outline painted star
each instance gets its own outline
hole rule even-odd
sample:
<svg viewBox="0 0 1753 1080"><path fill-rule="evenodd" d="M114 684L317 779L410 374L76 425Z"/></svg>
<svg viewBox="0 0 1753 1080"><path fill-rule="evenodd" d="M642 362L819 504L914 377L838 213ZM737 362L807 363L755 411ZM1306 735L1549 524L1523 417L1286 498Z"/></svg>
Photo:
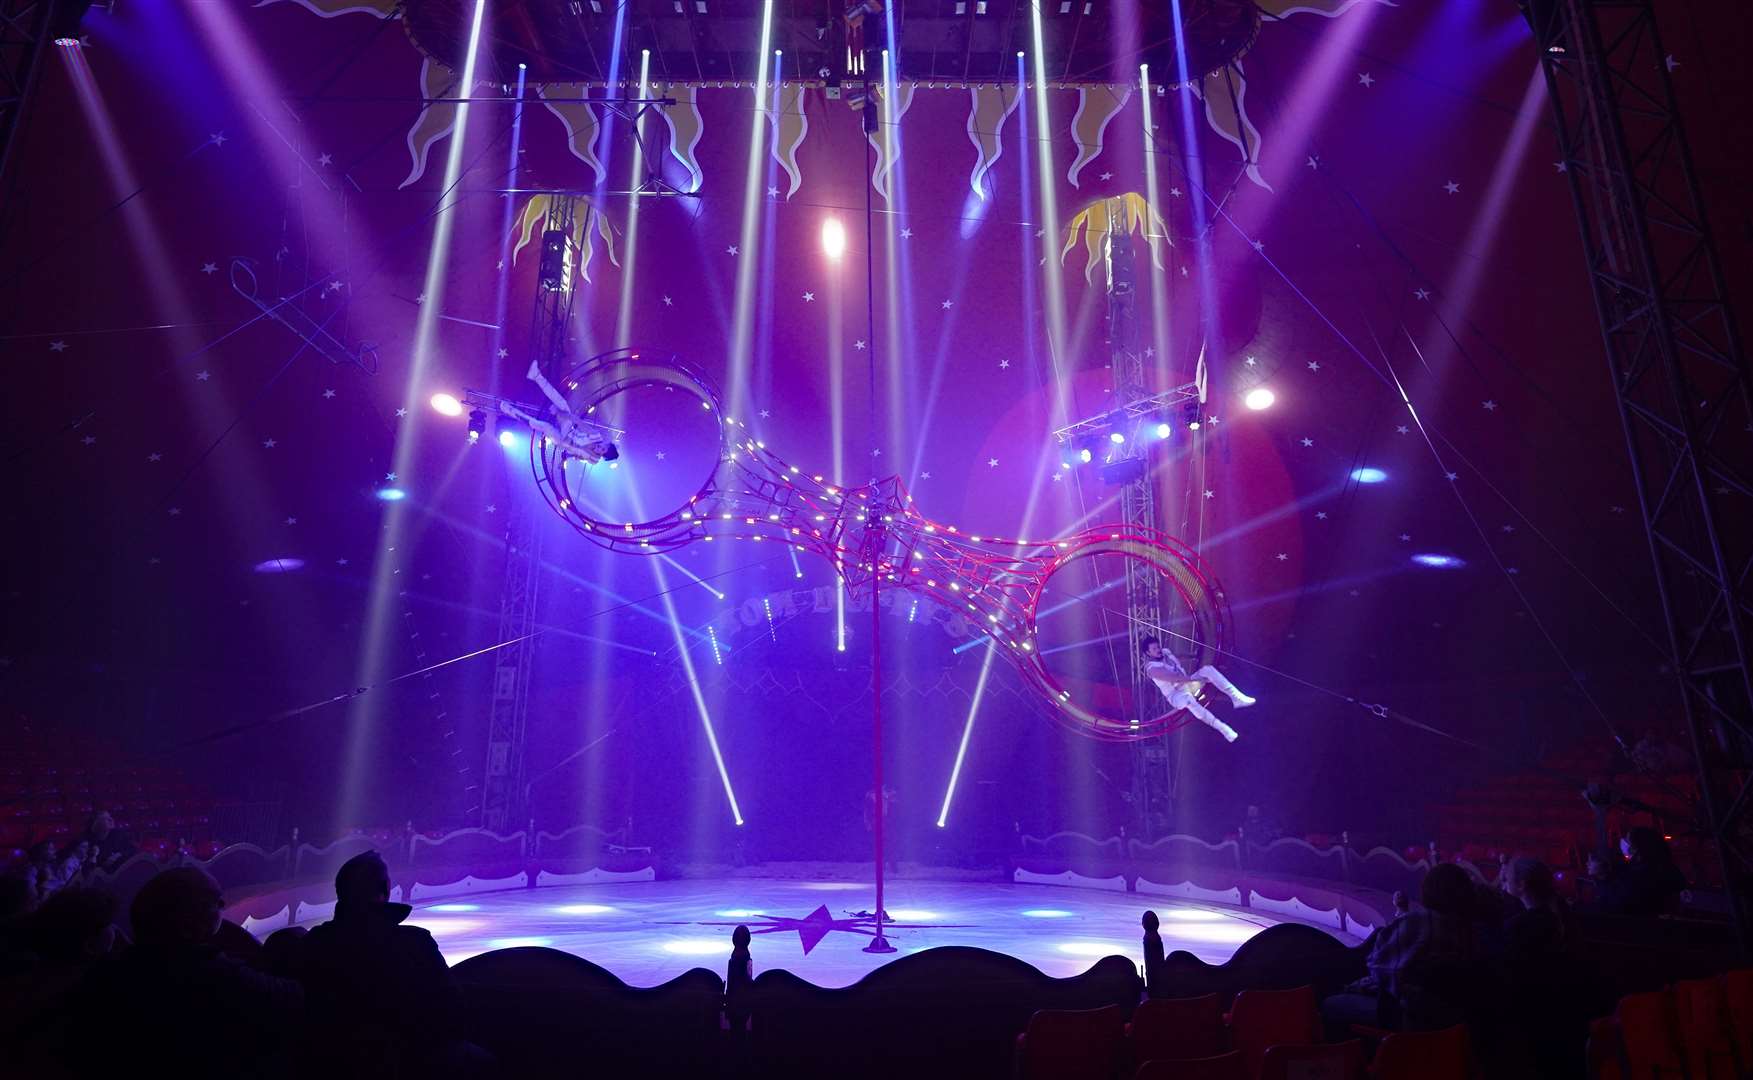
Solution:
<svg viewBox="0 0 1753 1080"><path fill-rule="evenodd" d="M424 304L427 298L426 293L423 291L418 294L414 301L417 306Z"/></svg>
<svg viewBox="0 0 1753 1080"><path fill-rule="evenodd" d="M1427 301L1431 294L1429 290L1421 287L1415 290L1415 298L1421 301Z"/></svg>
<svg viewBox="0 0 1753 1080"><path fill-rule="evenodd" d="M1617 514L1624 514L1626 510L1625 506L1615 505L1610 506L1610 512Z"/></svg>
<svg viewBox="0 0 1753 1080"><path fill-rule="evenodd" d="M1146 346L1143 354L1146 358L1150 358L1154 357L1154 346Z"/></svg>
<svg viewBox="0 0 1753 1080"><path fill-rule="evenodd" d="M1363 72L1358 74L1358 83L1366 88L1373 86L1375 81L1369 72Z"/></svg>
<svg viewBox="0 0 1753 1080"><path fill-rule="evenodd" d="M1309 437L1305 437L1300 440L1302 446L1306 448L1314 446L1314 440Z"/></svg>
<svg viewBox="0 0 1753 1080"><path fill-rule="evenodd" d="M505 359L509 357L509 349L505 347L500 347L496 352L496 357L499 359Z"/></svg>
<svg viewBox="0 0 1753 1080"><path fill-rule="evenodd" d="M949 310L953 305L953 300L949 299L946 299L941 302L942 309Z"/></svg>
<svg viewBox="0 0 1753 1080"><path fill-rule="evenodd" d="M1217 425L1221 423L1221 418L1215 415L1208 415L1206 422L1211 425Z"/></svg>
<svg viewBox="0 0 1753 1080"><path fill-rule="evenodd" d="M662 302L666 307L673 306L674 301L670 295L666 294L661 297Z"/></svg>
<svg viewBox="0 0 1753 1080"><path fill-rule="evenodd" d="M332 154L324 153L319 155L318 162L319 166L327 167L333 165L333 159Z"/></svg>
<svg viewBox="0 0 1753 1080"><path fill-rule="evenodd" d="M1409 434L1409 427L1405 425L1399 425L1395 428L1397 433L1403 435Z"/></svg>
<svg viewBox="0 0 1753 1080"><path fill-rule="evenodd" d="M210 133L210 142L217 146L221 146L229 140L222 130L221 132Z"/></svg>
<svg viewBox="0 0 1753 1080"><path fill-rule="evenodd" d="M338 292L344 288L343 282L339 280L333 280L326 285L326 290Z"/></svg>
<svg viewBox="0 0 1753 1080"><path fill-rule="evenodd" d="M813 303L815 299L815 294L811 291L805 291L802 295L803 302L809 302Z"/></svg>
<svg viewBox="0 0 1753 1080"><path fill-rule="evenodd" d="M497 512L497 506L494 504L490 504L485 508L485 512L489 514L493 514Z"/></svg>
<svg viewBox="0 0 1753 1080"><path fill-rule="evenodd" d="M1319 157L1311 155L1307 159L1306 164L1309 169L1314 170L1319 168Z"/></svg>
<svg viewBox="0 0 1753 1080"><path fill-rule="evenodd" d="M396 408L395 414L397 418L405 418L408 414L408 410L404 407L402 408Z"/></svg>
<svg viewBox="0 0 1753 1080"><path fill-rule="evenodd" d="M873 458L880 457L882 453L881 448L872 448L870 454Z"/></svg>
<svg viewBox="0 0 1753 1080"><path fill-rule="evenodd" d="M1561 160L1554 162L1555 171L1559 173L1568 173L1568 162Z"/></svg>
<svg viewBox="0 0 1753 1080"><path fill-rule="evenodd" d="M779 189L775 186L770 186L767 190L767 196L770 198L777 198L779 195Z"/></svg>
<svg viewBox="0 0 1753 1080"><path fill-rule="evenodd" d="M665 460L667 456L666 452L661 450L656 452L655 456L657 460Z"/></svg>
<svg viewBox="0 0 1753 1080"><path fill-rule="evenodd" d="M148 565L159 565L162 561L160 557L155 556L148 559Z"/></svg>
<svg viewBox="0 0 1753 1080"><path fill-rule="evenodd" d="M760 418L767 419L771 417L771 411L767 409L762 409L759 413Z"/></svg>
<svg viewBox="0 0 1753 1080"><path fill-rule="evenodd" d="M200 272L210 275L216 272L218 268L216 263L211 262L207 262L202 265Z"/></svg>
<svg viewBox="0 0 1753 1080"><path fill-rule="evenodd" d="M1287 561L1289 557L1287 553L1280 552L1275 555L1275 559L1280 562Z"/></svg>
<svg viewBox="0 0 1753 1080"><path fill-rule="evenodd" d="M900 231L899 235L901 239L911 239L914 234L913 230L909 227L905 227Z"/></svg>
<svg viewBox="0 0 1753 1080"><path fill-rule="evenodd" d="M1668 71L1672 72L1682 64L1670 53L1665 58L1665 65Z"/></svg>
<svg viewBox="0 0 1753 1080"><path fill-rule="evenodd" d="M336 391L331 388L326 388L322 395L324 399L333 399L336 395Z"/></svg>
<svg viewBox="0 0 1753 1080"><path fill-rule="evenodd" d="M989 458L987 463L989 467L996 468L999 463L997 458Z"/></svg>
<svg viewBox="0 0 1753 1080"><path fill-rule="evenodd" d="M1214 490L1207 489L1202 492L1204 498L1211 499L1215 497Z"/></svg>
<svg viewBox="0 0 1753 1080"><path fill-rule="evenodd" d="M1171 196L1177 198L1182 197L1183 193L1178 187L1171 187L1170 192Z"/></svg>
<svg viewBox="0 0 1753 1080"><path fill-rule="evenodd" d="M296 525L298 520L295 516L288 516L285 520L285 525L291 526Z"/></svg>
<svg viewBox="0 0 1753 1080"><path fill-rule="evenodd" d="M1512 533L1516 530L1514 525L1510 524L1505 524L1499 527L1501 532L1508 533Z"/></svg>
<svg viewBox="0 0 1753 1080"><path fill-rule="evenodd" d="M51 342L49 347L52 352L60 353L66 350L68 346L63 340L56 340Z"/></svg>
<svg viewBox="0 0 1753 1080"><path fill-rule="evenodd" d="M163 456L162 453L154 451L147 456L147 461L155 463L161 461Z"/></svg>
<svg viewBox="0 0 1753 1080"><path fill-rule="evenodd" d="M396 472L390 471L385 474L384 479L385 482L394 483L398 477Z"/></svg>
<svg viewBox="0 0 1753 1080"><path fill-rule="evenodd" d="M1106 171L1101 173L1099 178L1103 181L1107 181L1111 180L1114 174L1110 171Z"/></svg>
<svg viewBox="0 0 1753 1080"><path fill-rule="evenodd" d="M932 478L932 473L928 471L920 473L920 478L924 480L928 480Z"/></svg>
<svg viewBox="0 0 1753 1080"><path fill-rule="evenodd" d="M998 362L998 367L1001 369L1007 369L1011 366L1011 362L1006 357Z"/></svg>
<svg viewBox="0 0 1753 1080"><path fill-rule="evenodd" d="M1399 539L1403 542L1409 542L1411 538L1410 534L1404 533L1399 534Z"/></svg>
<svg viewBox="0 0 1753 1080"><path fill-rule="evenodd" d="M263 441L262 446L266 449L271 449L277 447L277 441L271 437Z"/></svg>
<svg viewBox="0 0 1753 1080"><path fill-rule="evenodd" d="M81 440L84 445L89 446L94 445L97 439L94 435L86 435Z"/></svg>
<svg viewBox="0 0 1753 1080"><path fill-rule="evenodd" d="M1253 367L1257 365L1257 361L1255 357L1251 356L1248 356L1245 361L1246 366Z"/></svg>
<svg viewBox="0 0 1753 1080"><path fill-rule="evenodd" d="M1450 180L1443 185L1444 189L1448 194L1452 195L1459 194L1460 186L1457 182Z"/></svg>
<svg viewBox="0 0 1753 1080"><path fill-rule="evenodd" d="M169 507L167 512L171 516L179 516L182 512L181 507Z"/></svg>
<svg viewBox="0 0 1753 1080"><path fill-rule="evenodd" d="M1486 400L1481 403L1482 407L1483 408L1488 411L1494 411L1498 408L1498 404L1493 400Z"/></svg>
<svg viewBox="0 0 1753 1080"><path fill-rule="evenodd" d="M739 253L739 249L737 245L728 245L726 251L731 256L737 256Z"/></svg>
<svg viewBox="0 0 1753 1080"><path fill-rule="evenodd" d="M1317 372L1321 370L1321 364L1317 361L1309 361L1306 366L1312 372Z"/></svg>
<svg viewBox="0 0 1753 1080"><path fill-rule="evenodd" d="M1250 242L1252 247L1256 252L1263 252L1265 246L1263 240L1256 239Z"/></svg>
<svg viewBox="0 0 1753 1080"><path fill-rule="evenodd" d="M1458 481L1458 473L1451 471L1445 472L1445 478L1451 482Z"/></svg>
<svg viewBox="0 0 1753 1080"><path fill-rule="evenodd" d="M335 560L337 566L345 567L349 564L349 560L343 557Z"/></svg>
<svg viewBox="0 0 1753 1080"><path fill-rule="evenodd" d="M1329 516L1328 512L1324 511L1317 511L1315 517L1316 515L1317 520L1327 520Z"/></svg>

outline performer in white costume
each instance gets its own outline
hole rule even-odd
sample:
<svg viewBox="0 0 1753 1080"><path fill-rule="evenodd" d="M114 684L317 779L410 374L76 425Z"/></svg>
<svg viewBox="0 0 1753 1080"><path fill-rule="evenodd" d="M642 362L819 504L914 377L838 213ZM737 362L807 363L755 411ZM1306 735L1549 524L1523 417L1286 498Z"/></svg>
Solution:
<svg viewBox="0 0 1753 1080"><path fill-rule="evenodd" d="M1235 708L1248 708L1257 701L1241 691L1213 666L1207 665L1190 674L1173 654L1165 650L1156 637L1145 637L1139 645L1146 660L1145 672L1162 691L1172 708L1185 711L1223 736L1228 743L1238 739L1238 733L1206 708L1198 697L1204 686L1209 683L1228 696Z"/></svg>

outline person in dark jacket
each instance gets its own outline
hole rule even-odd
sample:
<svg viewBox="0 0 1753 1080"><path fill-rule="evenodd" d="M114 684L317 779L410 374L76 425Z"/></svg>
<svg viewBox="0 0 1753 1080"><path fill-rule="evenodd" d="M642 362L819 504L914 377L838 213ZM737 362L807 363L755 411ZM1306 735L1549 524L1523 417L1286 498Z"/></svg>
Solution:
<svg viewBox="0 0 1753 1080"><path fill-rule="evenodd" d="M1597 908L1605 913L1639 916L1654 916L1667 913L1687 886L1685 878L1675 863L1669 844L1660 832L1647 826L1632 828L1620 843L1625 860L1609 867L1598 887Z"/></svg>
<svg viewBox="0 0 1753 1080"><path fill-rule="evenodd" d="M302 1015L303 996L297 983L264 975L221 953L213 943L222 921L223 898L217 882L197 867L167 870L145 883L129 908L136 943L94 969L82 992L81 1015L102 1017L102 1035L73 1047L83 1073L96 1077L174 1075L180 1078L275 1078L291 1076L289 1047Z"/></svg>
<svg viewBox="0 0 1753 1080"><path fill-rule="evenodd" d="M462 1041L464 1015L462 995L429 931L403 924L412 911L409 905L391 902L389 869L378 852L368 851L348 860L334 879L337 902L333 919L312 929L303 939L299 977L305 988L310 1019L319 1044L344 1055L351 1069L370 1058L389 1068L443 1075L467 1074L479 1052Z"/></svg>

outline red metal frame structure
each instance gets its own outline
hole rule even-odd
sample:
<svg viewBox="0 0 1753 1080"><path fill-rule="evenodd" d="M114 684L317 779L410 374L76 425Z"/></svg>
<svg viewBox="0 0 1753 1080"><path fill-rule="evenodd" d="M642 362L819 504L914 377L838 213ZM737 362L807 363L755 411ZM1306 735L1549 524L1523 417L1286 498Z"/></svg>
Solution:
<svg viewBox="0 0 1753 1080"><path fill-rule="evenodd" d="M1169 731L1186 721L1178 710L1141 720L1106 713L1074 695L1043 663L1035 625L1043 592L1052 577L1077 560L1108 554L1141 561L1157 570L1191 614L1186 626L1175 631L1197 653L1193 666L1214 662L1228 644L1229 608L1220 586L1192 549L1157 531L1122 525L1099 526L1052 540L973 535L922 516L897 476L843 489L780 459L738 419L723 415L715 388L705 377L677 358L646 359L635 349L623 349L595 356L564 376L563 391L574 414L588 418L613 397L648 386L686 391L716 416L721 451L712 472L683 506L646 521L612 521L594 517L583 505L582 482L591 463L560 443L537 435L531 442L532 468L548 504L587 539L611 551L636 554L662 553L696 542L781 543L827 558L855 597L890 587L907 589L966 612L1045 701L1057 720L1083 735L1128 742Z"/></svg>

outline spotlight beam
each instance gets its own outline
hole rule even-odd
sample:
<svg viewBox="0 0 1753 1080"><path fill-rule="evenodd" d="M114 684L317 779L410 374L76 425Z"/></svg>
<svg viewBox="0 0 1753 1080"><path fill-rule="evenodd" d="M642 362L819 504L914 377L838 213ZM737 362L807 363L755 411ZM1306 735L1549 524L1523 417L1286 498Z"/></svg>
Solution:
<svg viewBox="0 0 1753 1080"><path fill-rule="evenodd" d="M997 650L989 645L983 660L975 691L964 725L948 784L936 823L938 828L946 827L948 814L964 763L974 726Z"/></svg>

